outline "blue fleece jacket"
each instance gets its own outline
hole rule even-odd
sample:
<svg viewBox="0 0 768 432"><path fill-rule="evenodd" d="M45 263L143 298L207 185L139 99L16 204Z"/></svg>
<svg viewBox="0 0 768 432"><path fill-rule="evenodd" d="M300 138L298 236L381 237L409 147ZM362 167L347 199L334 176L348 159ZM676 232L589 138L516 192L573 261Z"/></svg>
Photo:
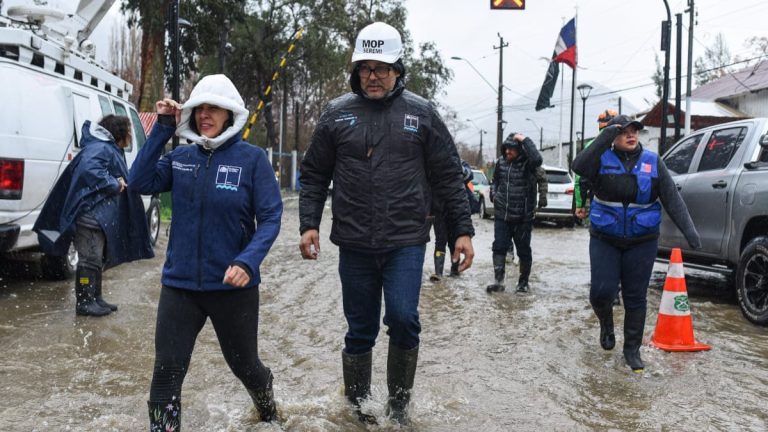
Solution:
<svg viewBox="0 0 768 432"><path fill-rule="evenodd" d="M172 205L171 231L162 278L163 286L200 291L239 289L221 282L229 265L238 264L249 272L252 277L247 287L255 287L261 282L259 268L279 232L283 207L278 185L265 152L260 148L243 142L237 134L213 150L206 149L201 145L184 145L161 157L163 146L174 135L175 127L157 122L131 168L128 182L132 187L146 194L171 191Z"/></svg>

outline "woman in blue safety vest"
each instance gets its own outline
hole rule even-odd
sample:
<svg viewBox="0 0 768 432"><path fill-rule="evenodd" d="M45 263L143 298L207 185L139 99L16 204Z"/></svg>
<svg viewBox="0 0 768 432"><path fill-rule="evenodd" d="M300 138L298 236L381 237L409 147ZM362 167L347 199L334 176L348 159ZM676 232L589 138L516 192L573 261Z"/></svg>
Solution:
<svg viewBox="0 0 768 432"><path fill-rule="evenodd" d="M643 124L622 115L615 117L587 149L581 152L573 162L573 171L591 182L594 194L590 215L590 243L591 279L590 302L600 322L600 344L603 349L610 350L615 346L612 302L621 286L625 309L623 354L627 363L633 371L640 373L645 369L640 354L647 307L647 289L656 255L662 205L692 247L698 249L701 242L684 202L662 160L656 153L643 149L638 139Z"/></svg>

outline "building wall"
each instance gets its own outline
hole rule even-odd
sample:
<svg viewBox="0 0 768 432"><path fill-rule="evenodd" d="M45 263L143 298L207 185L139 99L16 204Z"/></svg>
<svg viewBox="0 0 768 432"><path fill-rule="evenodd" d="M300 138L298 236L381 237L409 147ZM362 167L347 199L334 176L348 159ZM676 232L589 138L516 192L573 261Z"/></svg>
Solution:
<svg viewBox="0 0 768 432"><path fill-rule="evenodd" d="M749 93L730 100L722 101L726 104L753 117L768 117L768 90L761 90L756 93Z"/></svg>

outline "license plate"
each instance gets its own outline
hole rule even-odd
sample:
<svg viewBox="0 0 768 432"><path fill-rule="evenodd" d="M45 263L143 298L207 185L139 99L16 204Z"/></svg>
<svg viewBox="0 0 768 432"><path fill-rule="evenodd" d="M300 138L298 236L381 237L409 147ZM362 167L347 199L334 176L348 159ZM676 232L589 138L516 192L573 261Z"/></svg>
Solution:
<svg viewBox="0 0 768 432"><path fill-rule="evenodd" d="M560 195L552 193L548 193L547 195L550 200L558 199Z"/></svg>

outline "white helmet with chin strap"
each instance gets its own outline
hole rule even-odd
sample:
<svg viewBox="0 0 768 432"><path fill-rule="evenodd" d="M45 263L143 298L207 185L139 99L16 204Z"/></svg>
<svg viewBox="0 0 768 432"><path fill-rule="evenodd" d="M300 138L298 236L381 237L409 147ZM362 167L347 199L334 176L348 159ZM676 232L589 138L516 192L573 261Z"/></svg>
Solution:
<svg viewBox="0 0 768 432"><path fill-rule="evenodd" d="M357 37L354 50L351 61L354 63L359 61L368 60L372 60L390 64L394 63L401 58L403 51L402 43L400 34L394 27L382 22L376 22L367 26L361 30Z"/></svg>

